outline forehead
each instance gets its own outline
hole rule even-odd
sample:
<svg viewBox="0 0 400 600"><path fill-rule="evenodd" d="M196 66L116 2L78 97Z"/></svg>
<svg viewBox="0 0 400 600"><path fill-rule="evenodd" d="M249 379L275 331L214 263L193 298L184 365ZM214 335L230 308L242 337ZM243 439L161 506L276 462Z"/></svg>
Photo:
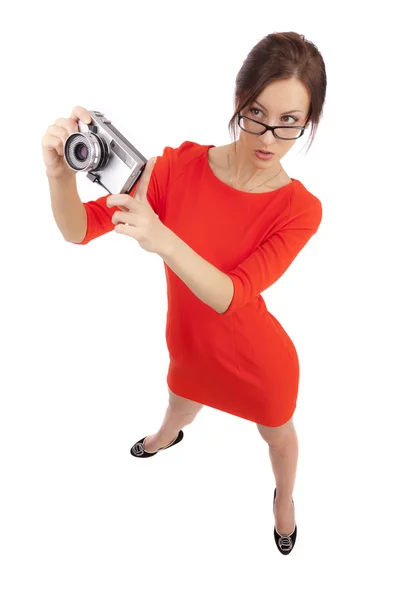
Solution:
<svg viewBox="0 0 400 600"><path fill-rule="evenodd" d="M309 95L307 90L303 83L296 79L272 82L262 90L254 100L258 102L268 111L289 111L292 109L297 109L307 111L309 103Z"/></svg>

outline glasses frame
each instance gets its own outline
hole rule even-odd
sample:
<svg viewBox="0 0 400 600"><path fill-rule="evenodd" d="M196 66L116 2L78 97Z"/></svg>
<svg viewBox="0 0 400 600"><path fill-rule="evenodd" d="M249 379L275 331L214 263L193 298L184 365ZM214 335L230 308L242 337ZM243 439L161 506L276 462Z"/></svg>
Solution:
<svg viewBox="0 0 400 600"><path fill-rule="evenodd" d="M267 125L249 117L239 114L238 115L238 124L241 129L247 133L254 135L258 135L258 136L262 135L269 130L271 131L276 139L280 139L285 141L294 140L300 139L304 133L308 122L308 118L304 126L271 126ZM300 129L302 134L295 138L282 138L275 133L275 129L279 129L277 128ZM264 131L260 132L261 133L250 132L246 130L242 127L240 122L242 118L245 118L264 127Z"/></svg>

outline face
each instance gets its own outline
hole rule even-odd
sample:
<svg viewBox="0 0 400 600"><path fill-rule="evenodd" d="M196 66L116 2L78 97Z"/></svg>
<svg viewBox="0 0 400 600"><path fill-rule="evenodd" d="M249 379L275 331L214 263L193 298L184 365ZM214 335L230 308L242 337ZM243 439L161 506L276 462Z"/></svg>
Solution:
<svg viewBox="0 0 400 600"><path fill-rule="evenodd" d="M242 110L241 114L271 126L277 125L289 125L304 126L309 108L309 97L308 92L303 83L295 79L277 81L268 85L249 106ZM239 128L240 134L238 144L245 155L257 168L264 168L277 165L284 155L290 150L297 140L284 140L275 138L271 130L261 135L256 135L246 132ZM258 148L275 153L270 160L264 161L258 158L255 152Z"/></svg>

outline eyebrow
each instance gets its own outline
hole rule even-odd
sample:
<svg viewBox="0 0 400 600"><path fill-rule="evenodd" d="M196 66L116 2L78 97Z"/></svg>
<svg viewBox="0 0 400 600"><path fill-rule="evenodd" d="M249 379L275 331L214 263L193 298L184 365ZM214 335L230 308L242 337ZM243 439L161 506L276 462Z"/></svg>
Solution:
<svg viewBox="0 0 400 600"><path fill-rule="evenodd" d="M300 112L304 113L304 111L297 109L292 109L294 110L286 111L283 113L281 114L286 114L296 112ZM267 112L268 112L267 110L262 104L255 100L254 102L260 106Z"/></svg>

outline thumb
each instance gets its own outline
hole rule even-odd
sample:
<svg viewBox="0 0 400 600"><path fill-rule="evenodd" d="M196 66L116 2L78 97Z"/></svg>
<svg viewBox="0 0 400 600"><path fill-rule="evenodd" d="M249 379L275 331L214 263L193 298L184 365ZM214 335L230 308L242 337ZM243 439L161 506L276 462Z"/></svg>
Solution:
<svg viewBox="0 0 400 600"><path fill-rule="evenodd" d="M149 201L147 199L146 190L145 192L137 196L137 197L135 196L138 201L143 204Z"/></svg>

